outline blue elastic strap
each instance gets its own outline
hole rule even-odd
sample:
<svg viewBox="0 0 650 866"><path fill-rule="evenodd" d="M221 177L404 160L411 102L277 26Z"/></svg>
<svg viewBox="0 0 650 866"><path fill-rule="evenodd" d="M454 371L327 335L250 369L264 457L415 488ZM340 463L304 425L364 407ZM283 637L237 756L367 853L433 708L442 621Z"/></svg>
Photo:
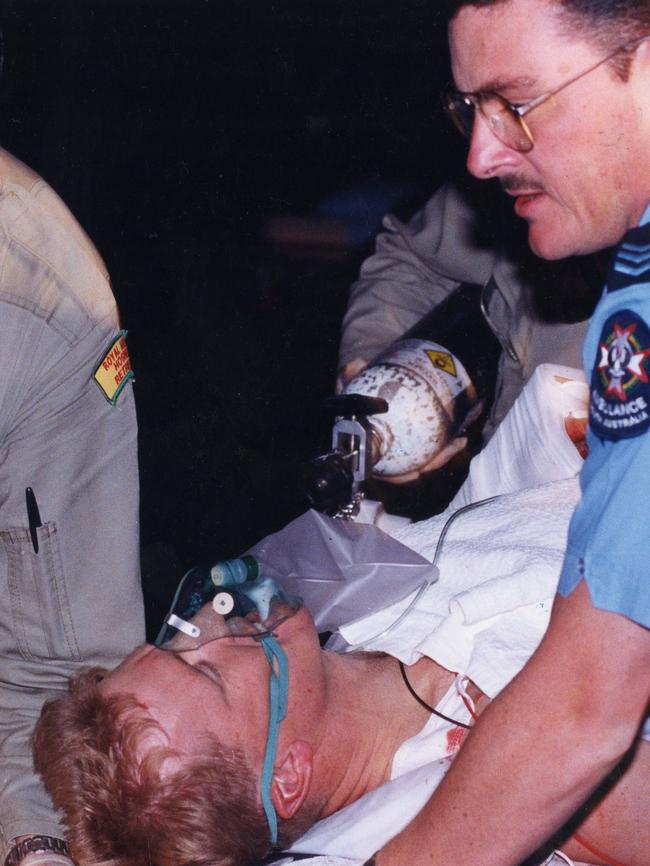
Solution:
<svg viewBox="0 0 650 866"><path fill-rule="evenodd" d="M271 841L274 846L278 839L278 825L276 812L271 799L271 786L276 755L279 727L286 714L288 693L288 665L286 655L275 638L271 635L267 635L260 640L271 669L269 688L269 718L267 739L261 779L261 798L271 836Z"/></svg>

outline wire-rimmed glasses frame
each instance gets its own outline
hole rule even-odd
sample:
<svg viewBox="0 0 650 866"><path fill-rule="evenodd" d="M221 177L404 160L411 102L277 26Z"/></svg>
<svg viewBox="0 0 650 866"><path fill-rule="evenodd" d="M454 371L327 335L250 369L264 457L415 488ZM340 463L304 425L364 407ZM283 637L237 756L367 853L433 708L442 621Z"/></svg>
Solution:
<svg viewBox="0 0 650 866"><path fill-rule="evenodd" d="M490 91L464 92L456 90L453 86L449 86L442 94L443 105L447 114L464 137L470 140L477 110L481 113L491 131L502 143L516 151L523 153L529 152L534 147L534 138L525 118L527 114L544 103L563 90L595 70L621 53L634 50L645 40L650 39L650 34L629 42L625 43L595 63L551 90L547 91L523 104L515 105L498 93Z"/></svg>

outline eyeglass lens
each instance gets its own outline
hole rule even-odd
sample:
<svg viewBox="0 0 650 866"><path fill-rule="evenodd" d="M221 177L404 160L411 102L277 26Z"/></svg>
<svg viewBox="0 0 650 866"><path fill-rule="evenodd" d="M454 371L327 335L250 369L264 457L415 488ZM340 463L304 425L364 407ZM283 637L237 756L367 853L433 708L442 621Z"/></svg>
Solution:
<svg viewBox="0 0 650 866"><path fill-rule="evenodd" d="M497 138L509 147L520 152L528 152L532 146L532 139L522 118L514 112L507 102L496 94L482 94L478 97L472 97L462 94L449 94L444 102L448 113L457 127L465 137L471 138L477 105L492 131Z"/></svg>

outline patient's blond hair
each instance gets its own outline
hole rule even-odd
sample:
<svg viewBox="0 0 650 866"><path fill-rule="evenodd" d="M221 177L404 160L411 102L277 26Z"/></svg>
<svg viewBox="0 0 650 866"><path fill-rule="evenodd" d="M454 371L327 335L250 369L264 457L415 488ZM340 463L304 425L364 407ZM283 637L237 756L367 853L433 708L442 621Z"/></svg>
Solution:
<svg viewBox="0 0 650 866"><path fill-rule="evenodd" d="M68 695L46 703L34 734L34 762L57 808L62 811L73 858L86 866L193 866L198 863L232 866L262 859L269 851L269 833L263 811L258 801L256 782L241 752L226 750L213 735L206 739L206 753L197 758L181 757L182 766L171 773L161 773L163 762L180 756L171 748L156 746L142 754L143 737L161 730L142 705L128 694L105 695L98 686L107 671L96 667L71 680Z"/></svg>

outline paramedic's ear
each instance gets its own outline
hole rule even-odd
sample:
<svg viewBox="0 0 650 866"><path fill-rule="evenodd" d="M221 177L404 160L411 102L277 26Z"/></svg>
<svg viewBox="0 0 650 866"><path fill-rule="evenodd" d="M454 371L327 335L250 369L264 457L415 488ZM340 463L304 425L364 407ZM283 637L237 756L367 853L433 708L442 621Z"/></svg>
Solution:
<svg viewBox="0 0 650 866"><path fill-rule="evenodd" d="M280 818L289 819L295 815L303 804L310 789L313 767L313 754L311 746L303 741L295 740L277 758L271 786L271 798L276 811Z"/></svg>

